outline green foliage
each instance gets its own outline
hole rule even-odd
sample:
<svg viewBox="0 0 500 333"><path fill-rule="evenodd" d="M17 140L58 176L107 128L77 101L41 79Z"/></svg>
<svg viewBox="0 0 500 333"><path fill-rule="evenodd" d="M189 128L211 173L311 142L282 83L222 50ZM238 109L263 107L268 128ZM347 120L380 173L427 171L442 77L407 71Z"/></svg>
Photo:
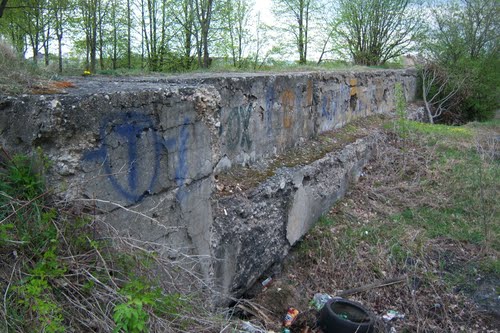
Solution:
<svg viewBox="0 0 500 333"><path fill-rule="evenodd" d="M445 105L447 111L439 120L446 123L452 123L491 119L495 111L499 108L500 80L500 39L498 33L500 25L500 8L497 0L477 0L461 1L443 4L434 9L435 22L428 41L424 46L430 53L430 60L445 70L448 79L441 83L446 87L441 93L442 97L454 89L457 83L462 82L453 98L449 99ZM434 90L439 90L437 85Z"/></svg>
<svg viewBox="0 0 500 333"><path fill-rule="evenodd" d="M0 214L0 218L5 221L0 227L0 242L5 243L16 243L20 244L33 255L37 256L41 254L47 246L48 242L55 237L56 230L51 222L56 215L54 210L46 210L40 207L44 202L43 195L45 192L45 187L44 182L37 172L39 164L36 159L20 155L16 155L12 157L5 155L4 162L0 164Z"/></svg>
<svg viewBox="0 0 500 333"><path fill-rule="evenodd" d="M160 289L152 287L149 283L140 279L133 279L122 288L120 292L125 298L127 302L117 304L114 309L113 319L116 325L113 332L140 333L147 330L147 322L149 319L149 314L145 311L145 307L151 308L151 310L159 315L166 316L175 319L179 314L179 309L187 307L186 303L179 294L172 294L164 295Z"/></svg>
<svg viewBox="0 0 500 333"><path fill-rule="evenodd" d="M59 332L65 332L66 329L63 323L62 306L56 301L54 296L55 290L49 280L62 277L66 270L59 264L57 256L55 246L53 246L44 253L42 259L36 262L35 266L28 274L28 278L15 287L15 291L18 295L18 304L28 313L35 318L35 322L24 324L33 325L41 325L42 331L54 333Z"/></svg>
<svg viewBox="0 0 500 333"><path fill-rule="evenodd" d="M406 117L406 100L403 89L402 84L398 82L395 86L395 90L396 108L396 112L397 116L401 119L405 119Z"/></svg>
<svg viewBox="0 0 500 333"><path fill-rule="evenodd" d="M403 138L408 137L409 131L406 110L406 101L402 85L398 82L395 86L395 98L396 114L396 118L394 121L394 128L397 133Z"/></svg>
<svg viewBox="0 0 500 333"><path fill-rule="evenodd" d="M42 174L43 169L48 165L39 151L35 158L19 155L11 157L3 150L4 156L0 164L0 245L6 249L0 255L0 262L6 269L10 267L13 271L1 276L0 286L4 291L4 306L0 311L5 320L0 329L28 332L47 332L52 333L65 332L70 328L86 331L87 326L75 327L75 322L85 322L82 318L75 321L74 316L79 314L80 308L90 311L104 323L115 321L115 332L149 332L152 313L163 320L176 320L178 325L184 325L183 321L178 319L183 312L192 310L187 299L176 293L166 293L148 278L142 276L136 277L135 273L154 269L152 255L144 252L116 252L112 250L109 242L95 239L96 233L93 218L69 215L58 207L50 207ZM103 307L95 293L103 293L108 303L110 295L115 305L112 321L108 312L98 313ZM112 327L108 326L102 331L112 331ZM124 285L121 289L117 290L117 285ZM10 281L8 285L1 281Z"/></svg>
<svg viewBox="0 0 500 333"><path fill-rule="evenodd" d="M116 326L113 332L120 332L122 331L128 333L138 333L146 331L146 323L149 318L148 314L144 311L143 307L143 303L139 300L135 299L130 299L125 303L119 304L115 306L113 318L116 324Z"/></svg>
<svg viewBox="0 0 500 333"><path fill-rule="evenodd" d="M464 60L456 64L452 69L455 73L461 73L466 76L467 86L463 89L468 89L464 93L465 97L460 109L463 121L471 121L473 120L482 121L493 118L495 112L500 106L499 102L500 90L500 60L498 52L486 57L472 60Z"/></svg>
<svg viewBox="0 0 500 333"><path fill-rule="evenodd" d="M416 2L403 0L340 0L339 5L339 20L336 32L346 46L356 65L384 65L389 60L396 58L411 50L415 43L421 39L423 28Z"/></svg>
<svg viewBox="0 0 500 333"><path fill-rule="evenodd" d="M43 193L44 187L44 182L37 174L37 169L35 160L31 158L21 155L15 155L11 160L10 157L6 157L7 161L3 163L2 168L3 169L0 173L0 191L4 192L12 197L15 197L21 200L33 199Z"/></svg>

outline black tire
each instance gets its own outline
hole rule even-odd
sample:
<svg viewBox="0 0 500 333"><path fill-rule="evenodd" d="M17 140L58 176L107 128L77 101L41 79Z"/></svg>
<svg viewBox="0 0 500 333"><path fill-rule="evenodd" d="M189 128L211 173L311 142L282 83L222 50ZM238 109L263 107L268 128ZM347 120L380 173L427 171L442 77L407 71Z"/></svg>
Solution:
<svg viewBox="0 0 500 333"><path fill-rule="evenodd" d="M319 324L324 333L373 333L374 329L374 318L372 314L359 303L343 299L332 299L325 304L320 313Z"/></svg>

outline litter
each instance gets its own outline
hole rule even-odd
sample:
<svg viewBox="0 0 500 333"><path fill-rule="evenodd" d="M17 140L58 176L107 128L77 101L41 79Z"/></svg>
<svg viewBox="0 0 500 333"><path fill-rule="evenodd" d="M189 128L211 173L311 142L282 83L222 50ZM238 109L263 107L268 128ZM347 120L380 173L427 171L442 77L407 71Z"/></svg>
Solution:
<svg viewBox="0 0 500 333"><path fill-rule="evenodd" d="M387 322L388 322L394 319L404 319L405 315L395 310L388 310L387 313L382 316L383 320Z"/></svg>
<svg viewBox="0 0 500 333"><path fill-rule="evenodd" d="M313 297L312 302L311 300L311 305L318 310L318 311L322 309L324 305L328 302L328 300L332 299L333 298L329 295L325 293L316 293Z"/></svg>
<svg viewBox="0 0 500 333"><path fill-rule="evenodd" d="M241 325L241 329L245 332L250 333L266 333L266 331L257 327L251 323L247 321L243 321Z"/></svg>
<svg viewBox="0 0 500 333"><path fill-rule="evenodd" d="M267 278L263 281L261 283L264 288L264 290L267 289L272 282L273 281L272 277L269 277Z"/></svg>
<svg viewBox="0 0 500 333"><path fill-rule="evenodd" d="M296 309L292 307L289 307L283 321L283 326L286 328L290 327L295 320L299 313L300 312Z"/></svg>

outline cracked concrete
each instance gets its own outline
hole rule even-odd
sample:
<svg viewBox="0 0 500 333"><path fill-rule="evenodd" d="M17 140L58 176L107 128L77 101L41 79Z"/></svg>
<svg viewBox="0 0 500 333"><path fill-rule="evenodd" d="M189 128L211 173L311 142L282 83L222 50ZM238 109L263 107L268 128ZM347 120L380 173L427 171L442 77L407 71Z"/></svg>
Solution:
<svg viewBox="0 0 500 333"><path fill-rule="evenodd" d="M201 268L206 279L219 294L217 301L223 303L228 295L239 296L269 268L284 258L291 246L303 236L325 209L344 194L349 183L355 179L371 155L375 143L373 136L357 141L344 149L293 167L279 166L250 187L222 196L216 178L232 172L237 167L254 167L303 144L323 133L338 128L356 119L394 110L394 87L397 82L402 83L407 100L413 100L416 89L416 72L400 70L381 70L364 72L327 72L208 75L187 77L113 78L74 78L75 88L68 88L66 94L46 95L0 96L0 144L10 151L29 153L39 147L52 162L47 174L48 182L64 200L91 203L102 219L123 233L145 241L168 245L167 258L179 252L203 256Z"/></svg>

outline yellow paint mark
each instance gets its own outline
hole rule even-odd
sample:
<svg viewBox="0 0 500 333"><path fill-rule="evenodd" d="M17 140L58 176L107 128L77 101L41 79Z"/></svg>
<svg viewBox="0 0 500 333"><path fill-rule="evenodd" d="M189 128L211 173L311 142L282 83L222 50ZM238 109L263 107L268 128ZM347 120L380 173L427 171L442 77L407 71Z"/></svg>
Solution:
<svg viewBox="0 0 500 333"><path fill-rule="evenodd" d="M350 90L350 96L358 95L357 94L357 87L355 86L353 87L351 87Z"/></svg>
<svg viewBox="0 0 500 333"><path fill-rule="evenodd" d="M350 96L357 95L358 91L357 86L357 78L351 78L349 82L350 87Z"/></svg>

